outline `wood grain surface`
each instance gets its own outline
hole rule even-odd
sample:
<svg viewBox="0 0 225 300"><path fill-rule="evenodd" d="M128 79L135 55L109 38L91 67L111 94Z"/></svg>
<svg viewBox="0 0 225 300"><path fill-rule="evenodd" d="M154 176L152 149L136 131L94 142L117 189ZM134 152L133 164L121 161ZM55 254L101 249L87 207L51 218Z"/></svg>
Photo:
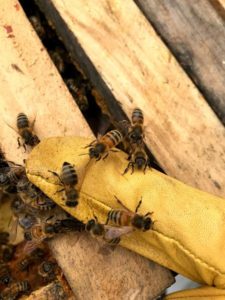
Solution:
<svg viewBox="0 0 225 300"><path fill-rule="evenodd" d="M177 178L184 182L193 186L220 196L225 196L225 129L201 94L156 33L142 13L132 0L123 1L97 0L90 1L84 0L53 0L47 1L35 0L45 12L47 17L54 25L74 59L82 58L81 62L84 70L108 101L118 100L129 117L133 108L139 106L145 112L146 143L155 157L167 174Z"/></svg>
<svg viewBox="0 0 225 300"><path fill-rule="evenodd" d="M18 113L22 111L28 114L32 119L36 117L35 130L38 136L42 139L46 137L55 136L77 135L91 137L92 133L63 82L40 41L27 19L18 1L14 0L9 0L0 2L0 37L1 45L5 46L0 48L0 111L1 115L0 122L1 129L0 133L1 143L7 158L16 162L21 163L27 155L23 148L17 149L17 138L18 134L10 126L16 127L16 117ZM174 281L168 270L160 267L158 268L153 262L151 267L148 261L127 250L115 251L114 257L117 262L121 262L120 273L121 277L117 279L114 275L116 272L113 262L108 270L108 276L114 276L114 282L115 286L119 287L121 295L127 292L129 286L120 287L121 280L123 280L122 274L129 278L129 274L132 274L128 284L144 281L147 285L143 291L151 295L153 286L146 283L152 281L152 273L148 270L152 267L154 270L154 276L158 276L157 291L158 294ZM85 268L84 264L73 266L69 263L79 255L81 261L86 261L90 257L84 257L90 253L83 251L76 239L74 241L77 245L77 252L74 251L73 238L70 237L70 244L67 236L57 238L54 242L54 249L55 257L65 273L72 288L76 293L78 283L77 276L80 268ZM86 297L85 299L100 299L101 289L100 290L101 283L96 275L91 278L88 273L80 271L79 276L79 280L84 282L88 287L88 282L93 281L92 294L91 298ZM103 269L105 264L104 260L99 261L93 260L93 268L98 273ZM89 242L93 257L97 252L96 247L96 241L92 239ZM143 266L141 274L138 264L134 262L140 262ZM127 263L125 266L121 263L126 259Z"/></svg>
<svg viewBox="0 0 225 300"><path fill-rule="evenodd" d="M193 1L185 0L181 1L177 0L136 0L136 2L142 10L147 18L166 43L179 62L192 79L193 81L201 91L210 105L219 117L221 121L225 124L225 93L224 89L225 81L225 56L224 58L225 45L224 41L225 35L225 21L218 6L218 2L214 0L205 0Z"/></svg>

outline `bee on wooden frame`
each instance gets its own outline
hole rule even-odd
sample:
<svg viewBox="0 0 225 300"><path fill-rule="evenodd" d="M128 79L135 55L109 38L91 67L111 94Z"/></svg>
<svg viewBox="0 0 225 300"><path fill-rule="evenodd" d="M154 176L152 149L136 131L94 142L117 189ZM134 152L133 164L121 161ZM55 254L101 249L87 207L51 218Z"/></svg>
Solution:
<svg viewBox="0 0 225 300"><path fill-rule="evenodd" d="M18 282L14 282L12 283L7 287L0 293L0 300L12 300L17 298L19 294L20 294L24 293L30 290L30 285L28 281L22 281Z"/></svg>
<svg viewBox="0 0 225 300"><path fill-rule="evenodd" d="M26 271L27 271L29 267L30 266L35 263L42 260L43 259L45 255L45 251L41 248L37 248L32 251L32 252L28 254L18 262L17 266L21 272Z"/></svg>
<svg viewBox="0 0 225 300"><path fill-rule="evenodd" d="M17 184L17 190L19 195L23 201L24 203L29 205L33 208L37 210L44 211L49 211L56 207L56 204L46 195L38 188L33 184L30 182L26 176L23 176L19 182Z"/></svg>
<svg viewBox="0 0 225 300"><path fill-rule="evenodd" d="M51 217L46 220L47 221L40 221L39 223L35 224L28 230L24 232L24 239L27 241L25 246L24 247L24 251L25 253L29 253L33 251L35 249L44 241L50 239L55 236L57 232L56 233L54 222L49 222L49 220L53 217Z"/></svg>
<svg viewBox="0 0 225 300"><path fill-rule="evenodd" d="M26 150L26 145L32 146L32 147L37 145L40 141L38 137L33 133L33 129L35 121L35 118L34 121L31 123L30 123L27 116L23 113L19 113L17 117L17 126L19 134L23 140L24 141L23 144L24 149ZM19 148L21 146L20 139L18 136L18 144Z"/></svg>

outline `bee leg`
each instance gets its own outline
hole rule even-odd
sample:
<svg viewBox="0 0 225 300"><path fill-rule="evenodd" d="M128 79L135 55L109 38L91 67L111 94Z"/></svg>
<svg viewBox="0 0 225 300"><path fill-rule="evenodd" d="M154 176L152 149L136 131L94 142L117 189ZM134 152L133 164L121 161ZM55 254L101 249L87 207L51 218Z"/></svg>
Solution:
<svg viewBox="0 0 225 300"><path fill-rule="evenodd" d="M96 140L97 139L94 140L89 144L86 146L81 148L83 149L87 148L93 145Z"/></svg>
<svg viewBox="0 0 225 300"><path fill-rule="evenodd" d="M98 219L96 215L93 215L95 220L96 220L97 223L98 221Z"/></svg>
<svg viewBox="0 0 225 300"><path fill-rule="evenodd" d="M17 138L18 148L22 147L21 146L20 137Z"/></svg>
<svg viewBox="0 0 225 300"><path fill-rule="evenodd" d="M152 212L148 212L143 216L145 217L149 215L152 215L154 213Z"/></svg>
<svg viewBox="0 0 225 300"><path fill-rule="evenodd" d="M146 161L143 171L144 175L148 166L149 167L148 161L147 163Z"/></svg>
<svg viewBox="0 0 225 300"><path fill-rule="evenodd" d="M23 143L23 147L25 151L23 152L26 153L26 147L25 143Z"/></svg>
<svg viewBox="0 0 225 300"><path fill-rule="evenodd" d="M129 162L127 166L122 175L126 174L130 168L131 166L132 168L133 162ZM133 173L133 172L132 171L132 173Z"/></svg>
<svg viewBox="0 0 225 300"><path fill-rule="evenodd" d="M104 157L102 159L104 160L108 157L109 153L107 152L105 156L104 154Z"/></svg>
<svg viewBox="0 0 225 300"><path fill-rule="evenodd" d="M120 150L114 149L110 149L111 152L120 152Z"/></svg>
<svg viewBox="0 0 225 300"><path fill-rule="evenodd" d="M63 185L63 183L60 176L55 172L50 170L47 171L51 173L56 177L57 177L62 185Z"/></svg>
<svg viewBox="0 0 225 300"><path fill-rule="evenodd" d="M107 225L109 222L109 215L108 213L107 218L105 225Z"/></svg>
<svg viewBox="0 0 225 300"><path fill-rule="evenodd" d="M114 194L114 196L119 204L125 209L125 210L130 211L121 201L122 200L119 200Z"/></svg>
<svg viewBox="0 0 225 300"><path fill-rule="evenodd" d="M56 191L56 193L59 193L65 190L64 187L63 189Z"/></svg>
<svg viewBox="0 0 225 300"><path fill-rule="evenodd" d="M142 203L142 196L135 210L135 213L137 213L139 208L140 208L140 207Z"/></svg>

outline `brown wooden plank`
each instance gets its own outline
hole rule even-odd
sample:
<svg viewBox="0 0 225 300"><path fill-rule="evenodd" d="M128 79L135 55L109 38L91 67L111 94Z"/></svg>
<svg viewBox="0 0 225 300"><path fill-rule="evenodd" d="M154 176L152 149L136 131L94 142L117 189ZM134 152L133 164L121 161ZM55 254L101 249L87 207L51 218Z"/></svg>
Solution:
<svg viewBox="0 0 225 300"><path fill-rule="evenodd" d="M225 61L224 57L225 45L225 21L221 14L221 10L214 9L218 2L214 0L210 1L203 0L195 1L185 0L181 1L177 0L134 0L138 5L159 34L169 47L180 63L204 95L210 105L219 117L221 121L225 124L225 92L224 88L225 82Z"/></svg>
<svg viewBox="0 0 225 300"><path fill-rule="evenodd" d="M0 64L0 112L2 117L0 121L1 130L0 135L1 139L1 143L8 159L18 162L22 162L27 155L22 148L17 149L17 138L18 134L7 125L6 121L11 125L15 127L15 120L18 113L23 111L34 118L36 115L35 131L41 139L52 136L78 135L91 137L92 133L73 100L56 69L26 17L18 1L14 0L9 0L0 2L0 37L1 45L5 46L0 48L0 53L1 57ZM80 254L75 252L72 243L77 242L76 238L70 240L69 244L67 236L63 237L61 235L54 243L55 257L65 273L74 292L77 287L76 273L70 263L70 259L74 259L78 254L85 261L85 252L81 250ZM118 260L123 261L124 257L132 262L132 266L129 266L129 270L134 276L134 281L138 280L147 282L151 280L151 276L149 276L149 263L142 257L137 258L143 262L143 271L140 275L138 263L135 268L133 268L137 255L127 250L123 249L122 251L116 251L115 254ZM99 299L101 282L95 277L96 289L92 289L94 299ZM163 290L172 282L170 276L170 282L161 278L159 293ZM161 268L157 271L158 275L167 275L171 273L164 268ZM82 274L80 280L87 281L92 280L87 272ZM100 271L105 263L98 263L92 267ZM115 266L112 262L109 272L112 277L115 273ZM91 249L96 248L96 243L94 239L90 239ZM127 264L120 271L127 275ZM120 291L127 294L127 289L131 287L129 285ZM115 277L115 284L120 287L120 283ZM148 291L150 295L152 287L149 284Z"/></svg>
<svg viewBox="0 0 225 300"><path fill-rule="evenodd" d="M105 97L110 105L116 99L120 102L125 112L130 116L133 108L138 105L145 113L146 139L147 144L154 155L167 173L193 186L221 196L225 196L225 131L222 125L192 82L157 35L152 27L132 0L120 2L107 0L70 0L66 1L54 0L49 1L35 0L45 12L47 17L54 25L58 33L63 40L74 59L82 58L81 63L84 70Z"/></svg>

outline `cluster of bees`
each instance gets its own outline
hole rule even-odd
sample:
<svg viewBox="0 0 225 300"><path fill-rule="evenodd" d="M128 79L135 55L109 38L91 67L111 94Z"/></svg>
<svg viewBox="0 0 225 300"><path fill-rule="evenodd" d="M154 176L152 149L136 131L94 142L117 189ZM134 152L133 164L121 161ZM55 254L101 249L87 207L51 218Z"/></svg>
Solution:
<svg viewBox="0 0 225 300"><path fill-rule="evenodd" d="M83 112L87 111L89 107L89 103L87 95L91 90L90 85L87 80L83 78L83 77L79 71L75 69L74 64L70 56L65 49L59 42L55 47L55 42L57 38L56 34L46 21L42 20L39 14L34 14L28 17L32 25L46 47L51 58L59 72L63 78L65 83L80 109Z"/></svg>
<svg viewBox="0 0 225 300"><path fill-rule="evenodd" d="M8 232L0 232L0 299L9 300L16 299L23 294L30 293L33 287L28 280L18 280L15 275L17 271L21 273L29 271L34 266L36 266L35 272L40 279L44 283L54 282L56 286L61 285L57 278L59 272L59 268L53 258L48 256L48 252L43 246L43 242L58 234L72 231L83 230L84 226L81 222L69 216L46 195L28 180L24 167L6 159L2 150L0 150L0 190L3 202L5 195L7 201L11 201L12 217L10 221L9 228L10 236ZM35 147L40 141L33 130L34 122L29 122L28 118L24 113L20 113L17 117L18 146L23 147L26 151L28 147ZM18 253L16 246L11 244L16 240L18 225L23 229L25 243ZM63 297L55 299L66 299L65 292Z"/></svg>
<svg viewBox="0 0 225 300"><path fill-rule="evenodd" d="M129 211L117 197L116 199L123 209L113 210L109 211L105 224L100 223L96 216L84 225L74 218L68 215L38 188L29 181L26 175L25 167L14 163L5 159L3 152L1 152L0 159L0 188L3 193L13 195L11 206L13 217L10 224L11 238L14 239L16 234L18 225L23 228L25 244L23 250L27 256L19 262L18 268L22 271L27 270L28 266L33 263L39 263L38 274L44 278L53 278L55 263L48 261L40 262L43 258L43 252L39 247L43 242L53 237L57 234L72 231L81 231L85 229L94 237L100 238L110 246L115 246L119 244L122 235L130 233L134 230L146 231L152 228L153 222L150 216L152 213L149 212L144 215L137 213L142 201L141 199L136 208L135 212ZM145 151L144 138L144 130L143 125L144 119L142 111L138 108L133 110L131 122L125 121L120 122L119 126L122 130L117 129L109 131L105 135L98 138L87 146L89 158L97 161L106 159L111 151L118 151L114 148L120 143L123 142L129 150L128 158L129 162L123 174L125 174L131 168L132 174L135 169L145 171L148 166L150 168L149 159ZM68 162L64 162L61 168L60 174L50 170L51 174L57 178L58 182L62 187L58 192L63 192L63 198L67 207L76 207L79 203L79 193L76 187L78 182L78 177L74 165ZM23 292L29 291L30 287L28 280L15 283L11 282L9 268L8 270L6 259L2 259L0 277L0 283L7 285L0 294L0 299L14 299ZM20 113L17 117L18 147L23 146L26 152L27 147L35 147L40 141L33 129L34 122L31 123L28 118L24 113ZM10 245L6 242L8 238L6 233L0 234L0 243L3 248L3 253L2 258L10 255Z"/></svg>

